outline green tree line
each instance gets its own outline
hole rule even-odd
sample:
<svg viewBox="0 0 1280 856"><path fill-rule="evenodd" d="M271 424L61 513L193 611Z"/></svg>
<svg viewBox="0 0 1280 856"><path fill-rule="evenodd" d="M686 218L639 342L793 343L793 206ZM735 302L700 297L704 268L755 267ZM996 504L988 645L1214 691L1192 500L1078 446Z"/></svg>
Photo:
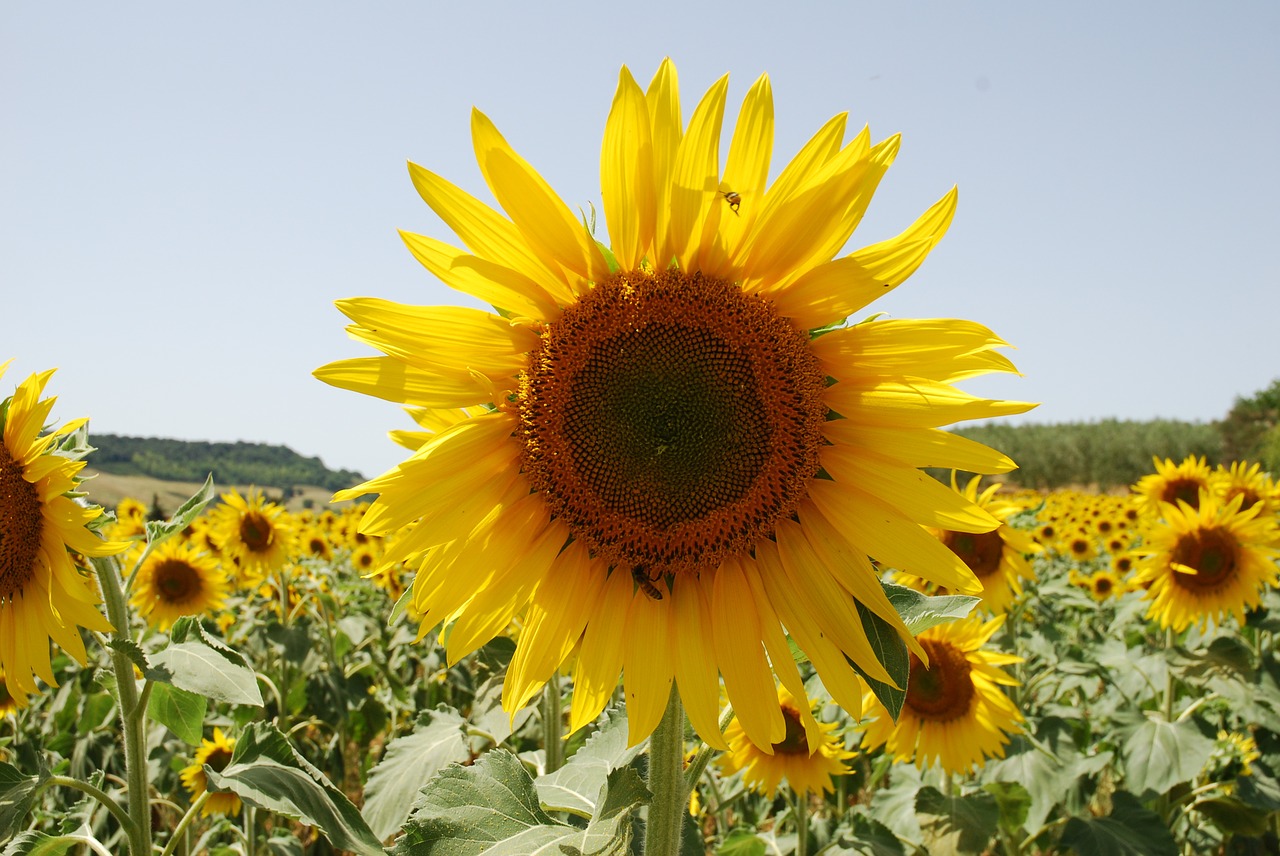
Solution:
<svg viewBox="0 0 1280 856"><path fill-rule="evenodd" d="M169 481L203 481L210 472L218 484L250 484L287 490L301 485L318 486L330 490L346 488L365 480L360 473L348 470L330 470L316 457L305 457L284 446L245 442L221 443L94 434L91 442L98 448L87 458L89 466L105 472L127 475L143 475Z"/></svg>

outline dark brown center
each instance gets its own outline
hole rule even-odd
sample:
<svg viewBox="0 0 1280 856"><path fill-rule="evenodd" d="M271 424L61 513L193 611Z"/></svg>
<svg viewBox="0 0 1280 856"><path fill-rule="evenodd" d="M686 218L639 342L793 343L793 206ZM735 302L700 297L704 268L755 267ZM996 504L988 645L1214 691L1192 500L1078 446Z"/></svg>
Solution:
<svg viewBox="0 0 1280 856"><path fill-rule="evenodd" d="M36 486L25 479L23 470L0 438L0 521L4 521L0 527L0 606L8 603L21 594L33 576L38 558L44 522L42 504Z"/></svg>
<svg viewBox="0 0 1280 856"><path fill-rule="evenodd" d="M906 704L919 718L939 722L946 722L968 713L975 691L971 675L972 667L962 650L947 642L934 639L917 639L929 657L930 667L926 669L921 661L913 652L910 656L910 667L906 699Z"/></svg>
<svg viewBox="0 0 1280 856"><path fill-rule="evenodd" d="M1195 591L1206 591L1215 589L1230 582L1236 574L1237 556L1237 541L1228 533L1216 528L1196 530L1182 535L1176 542L1171 557L1173 562L1195 569L1196 574L1174 573L1173 580L1181 587Z"/></svg>

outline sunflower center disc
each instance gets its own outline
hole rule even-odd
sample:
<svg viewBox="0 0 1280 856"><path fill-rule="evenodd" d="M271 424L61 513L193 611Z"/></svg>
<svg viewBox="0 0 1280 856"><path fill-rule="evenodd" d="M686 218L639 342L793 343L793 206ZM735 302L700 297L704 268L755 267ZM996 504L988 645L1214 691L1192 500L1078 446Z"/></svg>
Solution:
<svg viewBox="0 0 1280 856"><path fill-rule="evenodd" d="M658 575L711 567L772 532L777 520L793 511L816 472L826 410L821 396L826 381L805 336L761 298L746 296L732 283L672 271L653 277L633 272L601 283L544 330L542 345L521 383L519 406L525 448L524 467L533 485L578 538L616 565Z"/></svg>
<svg viewBox="0 0 1280 856"><path fill-rule="evenodd" d="M785 736L781 742L772 744L772 748L778 753L786 755L801 755L807 759L810 755L806 733L801 720L799 711L784 704L781 709L784 718L785 728Z"/></svg>
<svg viewBox="0 0 1280 856"><path fill-rule="evenodd" d="M929 656L930 666L927 670L915 654L911 653L906 703L919 718L934 721L945 722L967 714L975 692L971 675L972 667L962 651L951 644L937 640L919 639L920 644Z"/></svg>
<svg viewBox="0 0 1280 856"><path fill-rule="evenodd" d="M1234 577L1236 569L1236 543L1233 538L1216 529L1207 529L1185 535L1178 540L1172 553L1173 562L1196 569L1197 574L1173 573L1173 581L1183 588L1195 591L1205 591L1214 589L1228 582Z"/></svg>
<svg viewBox="0 0 1280 856"><path fill-rule="evenodd" d="M7 603L22 592L24 586L31 579L39 551L43 522L43 510L37 488L24 478L22 466L12 458L6 446L0 441L0 519L5 523L0 529L0 605Z"/></svg>
<svg viewBox="0 0 1280 856"><path fill-rule="evenodd" d="M950 549L981 579L993 574L999 569L1002 556L1004 543L997 530L983 533L972 533L949 531L944 533L943 542Z"/></svg>
<svg viewBox="0 0 1280 856"><path fill-rule="evenodd" d="M270 547L273 531L271 523L265 516L255 511L250 510L242 516L239 526L239 532L241 540L249 551L256 553L266 552Z"/></svg>
<svg viewBox="0 0 1280 856"><path fill-rule="evenodd" d="M200 586L200 577L198 571L186 562L178 560L170 559L162 562L155 571L155 586L164 601L169 603L180 604L187 602L196 594Z"/></svg>

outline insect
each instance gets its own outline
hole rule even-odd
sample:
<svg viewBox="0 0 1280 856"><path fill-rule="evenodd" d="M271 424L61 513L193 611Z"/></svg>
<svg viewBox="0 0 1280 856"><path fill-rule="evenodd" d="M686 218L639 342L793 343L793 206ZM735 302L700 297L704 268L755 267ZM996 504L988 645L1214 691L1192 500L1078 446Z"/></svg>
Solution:
<svg viewBox="0 0 1280 856"><path fill-rule="evenodd" d="M655 600L663 600L662 592L654 585L655 579L650 577L648 570L645 565L636 565L632 570L632 574L633 580L640 589L649 597Z"/></svg>
<svg viewBox="0 0 1280 856"><path fill-rule="evenodd" d="M720 191L725 200L735 215L739 215L739 210L742 200L740 194L732 190Z"/></svg>

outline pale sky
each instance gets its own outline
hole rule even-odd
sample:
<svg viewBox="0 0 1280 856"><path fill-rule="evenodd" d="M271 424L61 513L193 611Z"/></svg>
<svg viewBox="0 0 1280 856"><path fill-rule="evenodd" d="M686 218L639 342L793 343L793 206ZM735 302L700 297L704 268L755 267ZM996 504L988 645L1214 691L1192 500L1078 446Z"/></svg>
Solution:
<svg viewBox="0 0 1280 856"><path fill-rule="evenodd" d="M664 55L677 63L685 117L717 76L731 73L727 129L748 87L764 71L772 78L776 110L774 175L826 119L848 110L851 133L869 123L874 141L901 132L902 148L848 250L895 235L956 183L960 207L950 232L914 277L870 308L897 317L957 317L985 323L1018 349L1009 353L1024 375L965 383L976 394L1044 402L1024 422L1167 418L1209 421L1280 376L1280 213L1280 3L864 3L794 4L667 2L644 3L6 3L0 17L0 362L13 357L0 397L31 372L55 366L56 419L90 416L90 432L279 444L372 477L405 456L384 432L413 425L396 405L325 386L310 371L332 360L375 353L347 339L334 299L364 295L421 304L475 303L438 283L402 247L400 227L459 244L414 192L404 162L411 159L488 200L469 139L469 110L479 106L572 207L599 204L598 163L605 116L623 63L645 86Z"/></svg>

